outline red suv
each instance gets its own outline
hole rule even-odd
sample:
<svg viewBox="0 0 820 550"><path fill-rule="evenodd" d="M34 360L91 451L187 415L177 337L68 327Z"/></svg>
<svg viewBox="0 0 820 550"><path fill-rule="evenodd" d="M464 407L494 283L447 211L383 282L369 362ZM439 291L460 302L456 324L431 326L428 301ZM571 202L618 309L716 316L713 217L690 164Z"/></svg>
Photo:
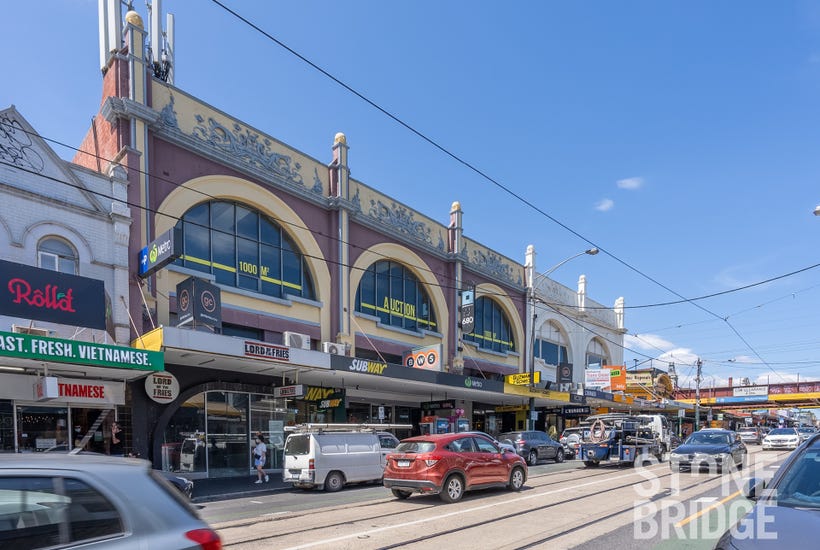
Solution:
<svg viewBox="0 0 820 550"><path fill-rule="evenodd" d="M388 455L383 482L398 499L407 499L412 493L438 494L444 502L455 502L461 499L465 491L493 487L505 487L518 492L525 483L528 473L526 461L514 452L501 449L487 437L473 433L450 433L414 437L402 440L393 453Z"/></svg>

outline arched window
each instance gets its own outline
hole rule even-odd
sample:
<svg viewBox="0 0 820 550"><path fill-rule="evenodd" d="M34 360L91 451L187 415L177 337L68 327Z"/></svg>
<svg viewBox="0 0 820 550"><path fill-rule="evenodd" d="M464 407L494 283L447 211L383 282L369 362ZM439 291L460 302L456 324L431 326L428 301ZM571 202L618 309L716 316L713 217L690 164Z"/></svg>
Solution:
<svg viewBox="0 0 820 550"><path fill-rule="evenodd" d="M500 306L494 300L484 297L479 297L475 302L475 319L474 332L464 335L464 340L475 342L479 348L500 352L514 351L515 347L511 325Z"/></svg>
<svg viewBox="0 0 820 550"><path fill-rule="evenodd" d="M216 283L249 290L280 298L291 295L315 300L314 286L304 258L285 231L274 221L258 211L237 203L222 201L210 201L196 206L189 210L176 225L182 230L184 247L183 256L176 261L177 265L214 275Z"/></svg>
<svg viewBox="0 0 820 550"><path fill-rule="evenodd" d="M47 237L39 242L38 247L38 259L39 267L46 269L68 274L77 274L78 260L77 254L73 248L65 241L61 239L53 237Z"/></svg>
<svg viewBox="0 0 820 550"><path fill-rule="evenodd" d="M556 324L552 322L548 322L539 329L538 336L535 341L534 348L535 357L541 358L546 364L558 366L561 363L570 363L567 346L565 340L564 335Z"/></svg>
<svg viewBox="0 0 820 550"><path fill-rule="evenodd" d="M607 352L603 344L597 339L592 339L587 347L586 354L586 366L598 367L602 367L610 364L610 360L607 354Z"/></svg>
<svg viewBox="0 0 820 550"><path fill-rule="evenodd" d="M377 261L364 272L356 294L355 311L379 317L382 324L415 331L423 329L433 331L437 330L436 317L426 290L415 275L401 264L393 261Z"/></svg>

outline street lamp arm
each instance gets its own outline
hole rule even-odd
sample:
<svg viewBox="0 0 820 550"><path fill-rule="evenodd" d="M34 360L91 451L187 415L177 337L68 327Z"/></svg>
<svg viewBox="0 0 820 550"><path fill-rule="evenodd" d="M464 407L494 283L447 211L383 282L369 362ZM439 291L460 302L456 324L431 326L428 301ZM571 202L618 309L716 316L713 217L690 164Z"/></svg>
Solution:
<svg viewBox="0 0 820 550"><path fill-rule="evenodd" d="M599 249L595 247L586 250L565 259L544 272L533 276L532 286L534 287L536 283L542 279L547 277L563 265L572 260L581 256L586 255L595 255L599 253Z"/></svg>
<svg viewBox="0 0 820 550"><path fill-rule="evenodd" d="M528 361L529 373L530 377L529 384L530 388L534 388L535 372L535 358L534 347L535 343L536 303L543 300L538 300L535 295L535 289L536 283L545 278L566 263L578 257L585 255L595 255L599 252L598 248L594 247L569 257L549 269L541 274L535 274L534 269L534 260L532 264L532 273L528 291L528 299L530 310L530 328ZM529 417L527 423L529 430L535 430L535 419L534 415L535 407L535 401L534 397L530 397L529 401L528 412Z"/></svg>

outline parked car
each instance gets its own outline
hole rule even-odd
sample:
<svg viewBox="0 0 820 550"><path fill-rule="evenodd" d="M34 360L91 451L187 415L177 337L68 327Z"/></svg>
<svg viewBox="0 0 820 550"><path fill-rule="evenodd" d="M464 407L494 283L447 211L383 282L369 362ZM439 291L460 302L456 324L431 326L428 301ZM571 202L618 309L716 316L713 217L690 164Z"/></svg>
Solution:
<svg viewBox="0 0 820 550"><path fill-rule="evenodd" d="M538 431L518 431L513 432L502 433L498 437L499 442L512 444L519 455L525 458L530 466L536 465L539 460L548 459L555 460L556 463L564 461L564 450L562 444L552 439L546 432Z"/></svg>
<svg viewBox="0 0 820 550"><path fill-rule="evenodd" d="M763 450L784 449L796 449L800 443L800 435L796 428L776 428L771 430L763 439L762 446Z"/></svg>
<svg viewBox="0 0 820 550"><path fill-rule="evenodd" d="M304 431L291 433L286 439L283 454L284 458L283 481L301 489L317 489L332 492L342 489L345 484L381 480L383 475L387 454L396 448L399 440L389 432L355 431L351 428L343 431L308 428Z"/></svg>
<svg viewBox="0 0 820 550"><path fill-rule="evenodd" d="M747 449L737 432L719 429L709 429L695 432L686 439L684 443L670 453L670 469L680 471L687 469L694 470L704 468L714 469L720 472L732 467L742 468L746 460Z"/></svg>
<svg viewBox="0 0 820 550"><path fill-rule="evenodd" d="M583 434L583 427L571 427L564 430L560 436L559 441L562 445L564 449L565 458L575 458L580 450L580 444Z"/></svg>
<svg viewBox="0 0 820 550"><path fill-rule="evenodd" d="M798 427L798 435L799 433L801 443L807 440L816 433L815 428L808 426L804 426L802 427Z"/></svg>
<svg viewBox="0 0 820 550"><path fill-rule="evenodd" d="M145 460L87 454L33 453L0 455L0 547L35 549L78 546L100 548L143 548L220 550L222 546L218 534L199 518L192 506Z"/></svg>
<svg viewBox="0 0 820 550"><path fill-rule="evenodd" d="M763 435L762 431L758 428L753 426L747 427L740 427L737 431L744 443L751 444L762 444Z"/></svg>
<svg viewBox="0 0 820 550"><path fill-rule="evenodd" d="M496 445L503 449L507 449L513 452L516 452L515 448L512 444L508 443L503 443L491 435L481 431L471 431L467 432L462 433L468 433L481 435L486 437L493 441Z"/></svg>
<svg viewBox="0 0 820 550"><path fill-rule="evenodd" d="M193 481L166 471L158 470L159 474L161 475L178 490L189 499L191 499L193 495L194 485Z"/></svg>
<svg viewBox="0 0 820 550"><path fill-rule="evenodd" d="M429 494L438 494L443 501L450 503L461 499L465 491L495 487L506 487L513 491L520 491L527 479L528 471L525 461L516 453L499 447L487 436L469 433L449 433L418 436L402 440L394 453L388 454L383 483L398 499L406 499L414 493Z"/></svg>
<svg viewBox="0 0 820 550"><path fill-rule="evenodd" d="M759 478L750 478L744 488L744 495L755 502L753 508L733 526L724 533L715 546L718 550L747 550L769 548L815 548L820 518L818 511L820 504L820 434L815 434L783 463L769 482Z"/></svg>

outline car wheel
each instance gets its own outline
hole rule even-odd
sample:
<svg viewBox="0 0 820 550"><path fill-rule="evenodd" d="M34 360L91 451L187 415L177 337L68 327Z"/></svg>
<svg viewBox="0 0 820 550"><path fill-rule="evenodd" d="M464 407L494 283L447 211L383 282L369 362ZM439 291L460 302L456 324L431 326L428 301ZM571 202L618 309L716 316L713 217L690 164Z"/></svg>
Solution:
<svg viewBox="0 0 820 550"><path fill-rule="evenodd" d="M512 470L508 486L509 489L517 492L521 490L524 484L525 480L525 475L523 469L519 467L517 467Z"/></svg>
<svg viewBox="0 0 820 550"><path fill-rule="evenodd" d="M537 452L536 450L531 450L528 456L528 457L527 461L530 466L534 466L536 465L538 461L538 457Z"/></svg>
<svg viewBox="0 0 820 550"><path fill-rule="evenodd" d="M397 498L402 500L407 499L411 496L412 492L398 489L392 489L392 494Z"/></svg>
<svg viewBox="0 0 820 550"><path fill-rule="evenodd" d="M563 449L559 449L557 452L555 459L556 464L557 463L562 463L564 460L564 453Z"/></svg>
<svg viewBox="0 0 820 550"><path fill-rule="evenodd" d="M462 479L459 475L453 474L446 478L440 497L444 502L451 503L459 501L462 497L464 492L464 483Z"/></svg>
<svg viewBox="0 0 820 550"><path fill-rule="evenodd" d="M341 490L344 485L344 478L342 474L338 471L334 471L329 473L325 480L324 487L326 492L335 492Z"/></svg>
<svg viewBox="0 0 820 550"><path fill-rule="evenodd" d="M592 468L597 467L599 466L599 462L594 460L586 460L588 461L584 461L585 466L588 467Z"/></svg>

